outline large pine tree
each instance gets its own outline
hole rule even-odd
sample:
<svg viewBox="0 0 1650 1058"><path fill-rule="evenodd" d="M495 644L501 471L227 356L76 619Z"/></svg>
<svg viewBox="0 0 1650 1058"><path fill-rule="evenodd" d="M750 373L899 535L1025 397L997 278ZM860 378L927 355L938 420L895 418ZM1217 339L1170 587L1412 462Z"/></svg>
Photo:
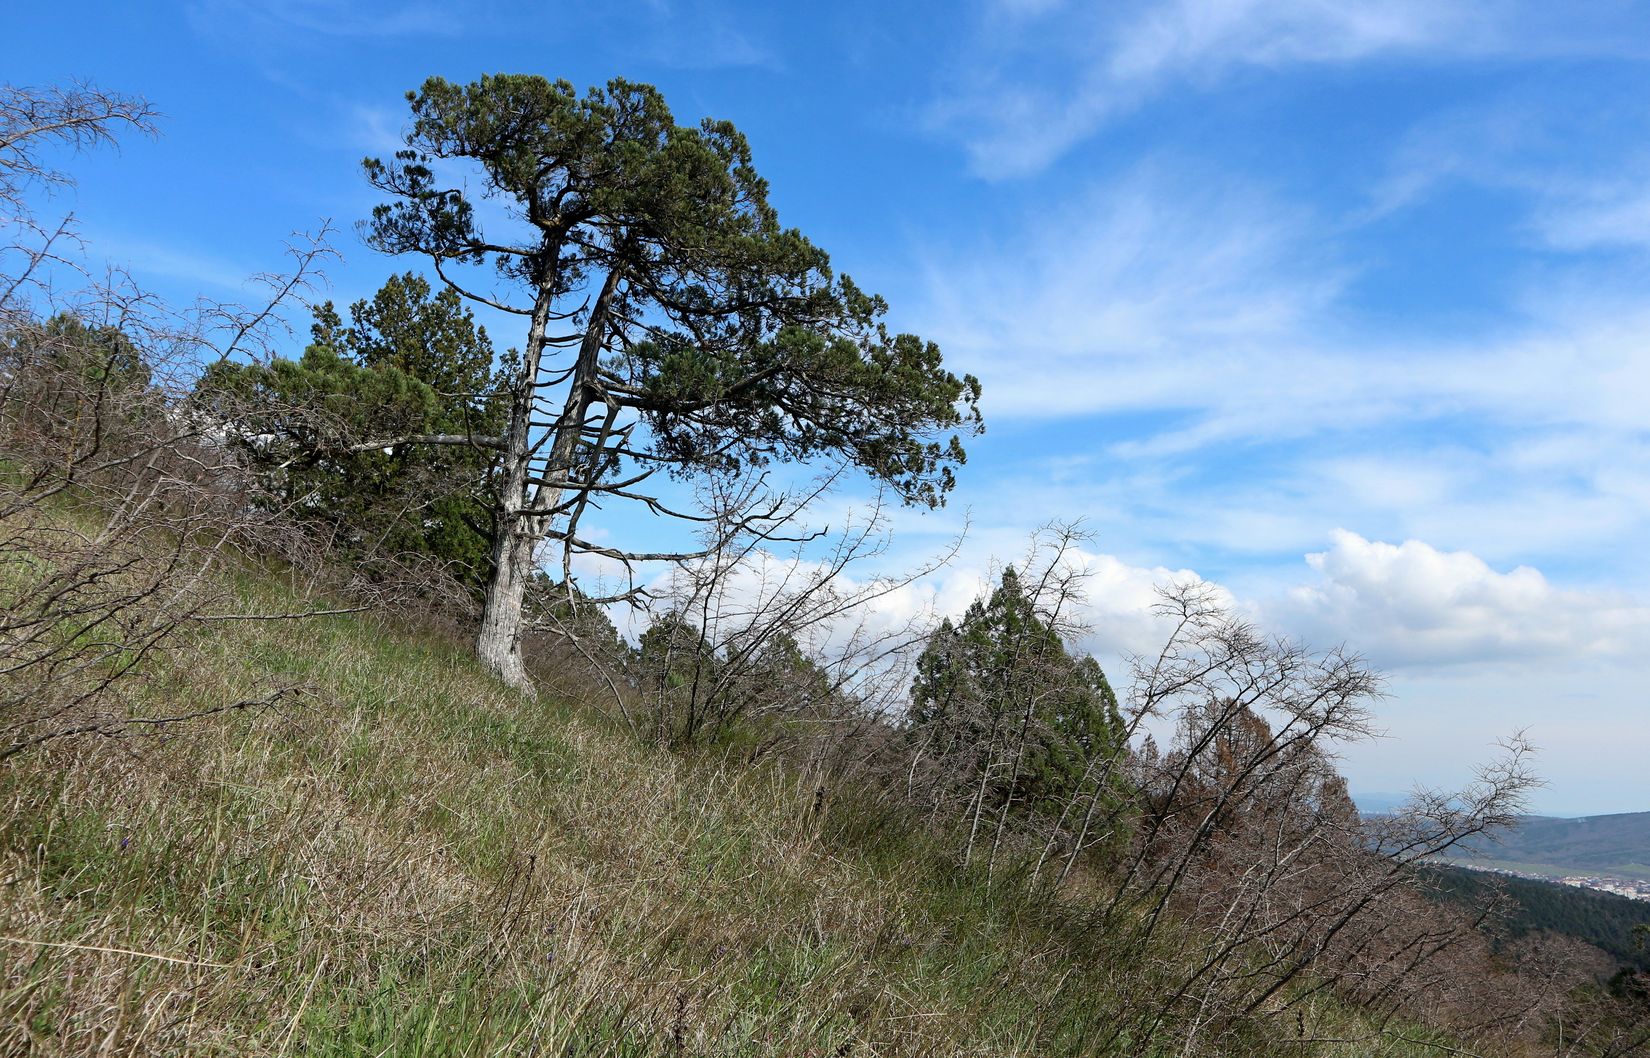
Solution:
<svg viewBox="0 0 1650 1058"><path fill-rule="evenodd" d="M484 662L509 683L525 687L523 598L547 540L560 544L565 572L580 553L626 562L672 557L596 542L580 522L603 505L637 503L656 514L671 513L647 482L652 476L739 478L775 462L828 458L858 467L911 503L938 504L952 484L951 468L965 457L954 433L977 429L978 382L946 371L934 344L884 327L885 303L832 272L826 254L796 230L781 227L743 136L727 121L680 126L654 88L617 79L579 96L570 84L527 75L496 75L462 86L434 77L409 96L413 116L403 152L365 162L369 180L391 198L373 213L368 239L385 253L421 255L455 292L522 320L523 347L501 384L503 429L409 440L493 449L497 454L496 537L477 650ZM722 490L744 501L712 512L725 533L774 530L780 506L759 487Z"/></svg>

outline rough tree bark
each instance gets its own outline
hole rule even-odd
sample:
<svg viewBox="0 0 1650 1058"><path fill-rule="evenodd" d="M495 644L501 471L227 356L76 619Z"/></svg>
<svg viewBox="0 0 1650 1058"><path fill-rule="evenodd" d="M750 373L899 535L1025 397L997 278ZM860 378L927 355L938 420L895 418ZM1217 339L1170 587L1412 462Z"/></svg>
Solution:
<svg viewBox="0 0 1650 1058"><path fill-rule="evenodd" d="M525 357L514 389L506 443L501 529L494 548L494 573L486 588L477 644L478 658L508 684L523 691L532 689L522 649L525 624L524 602L529 577L534 567L536 552L551 530L552 518L571 479L591 404L602 394L598 372L602 339L622 273L617 268L610 270L584 331L563 409L553 429L543 477L533 481L534 448L531 435L531 419L546 330L556 282L553 276L541 285L529 338L530 354Z"/></svg>

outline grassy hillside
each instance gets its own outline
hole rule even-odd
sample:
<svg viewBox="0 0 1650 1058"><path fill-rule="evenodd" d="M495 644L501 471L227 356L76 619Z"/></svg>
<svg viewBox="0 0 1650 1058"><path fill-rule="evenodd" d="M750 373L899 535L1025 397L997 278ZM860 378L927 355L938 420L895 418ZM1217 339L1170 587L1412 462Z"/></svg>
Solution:
<svg viewBox="0 0 1650 1058"><path fill-rule="evenodd" d="M1058 908L985 887L895 818L835 791L816 812L816 789L803 778L718 758L688 760L644 746L573 706L519 699L483 676L451 637L358 617L214 625L147 705L175 712L293 683L307 691L280 710L217 715L146 739L63 743L0 768L0 848L6 881L0 917L0 1053L363 1055L1018 1055L1182 1053L1166 1033L1160 1050L1131 1040L1131 1012L1145 1008L1156 978L1147 964L1118 964ZM1301 1044L1249 1039L1237 1053L1335 1056L1430 1053L1395 1041ZM1367 1035L1321 995L1301 1009L1320 1035L1357 1039ZM251 589L248 607L270 611L306 605L264 586Z"/></svg>
<svg viewBox="0 0 1650 1058"><path fill-rule="evenodd" d="M1462 851L1463 856L1471 855L1474 860L1496 865L1517 865L1521 871L1559 875L1579 873L1650 879L1650 811L1571 819L1528 817L1493 841L1484 841Z"/></svg>

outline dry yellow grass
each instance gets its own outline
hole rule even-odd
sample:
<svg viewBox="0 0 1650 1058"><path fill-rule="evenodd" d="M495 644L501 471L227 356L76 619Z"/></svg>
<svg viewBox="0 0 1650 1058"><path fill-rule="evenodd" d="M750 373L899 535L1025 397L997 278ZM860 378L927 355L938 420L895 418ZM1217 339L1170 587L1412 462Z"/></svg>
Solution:
<svg viewBox="0 0 1650 1058"><path fill-rule="evenodd" d="M547 1055L1001 1056L1093 1053L1152 984L1138 967L1111 963L1099 938L1077 936L1055 909L980 885L888 809L842 796L817 813L810 778L714 758L690 760L640 744L589 710L517 697L483 675L460 645L439 634L396 631L380 618L218 624L189 645L145 707L171 713L290 684L306 690L274 711L221 715L145 738L62 743L0 770L0 1054ZM306 603L254 582L249 609L302 608ZM1110 1053L1144 1054L1123 1034Z"/></svg>

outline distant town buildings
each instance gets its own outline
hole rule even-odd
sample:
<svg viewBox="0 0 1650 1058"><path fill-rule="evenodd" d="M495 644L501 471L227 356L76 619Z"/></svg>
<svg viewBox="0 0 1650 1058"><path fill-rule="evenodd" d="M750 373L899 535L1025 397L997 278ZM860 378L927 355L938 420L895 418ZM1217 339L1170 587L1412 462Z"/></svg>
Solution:
<svg viewBox="0 0 1650 1058"><path fill-rule="evenodd" d="M1569 875L1563 877L1474 864L1454 859L1446 861L1449 866L1480 872L1553 883L1610 893L1632 899L1650 902L1650 880L1617 878L1608 876Z"/></svg>
<svg viewBox="0 0 1650 1058"><path fill-rule="evenodd" d="M1608 892L1638 900L1650 901L1650 881L1591 876L1567 876L1556 880L1561 884L1581 888L1593 889Z"/></svg>

